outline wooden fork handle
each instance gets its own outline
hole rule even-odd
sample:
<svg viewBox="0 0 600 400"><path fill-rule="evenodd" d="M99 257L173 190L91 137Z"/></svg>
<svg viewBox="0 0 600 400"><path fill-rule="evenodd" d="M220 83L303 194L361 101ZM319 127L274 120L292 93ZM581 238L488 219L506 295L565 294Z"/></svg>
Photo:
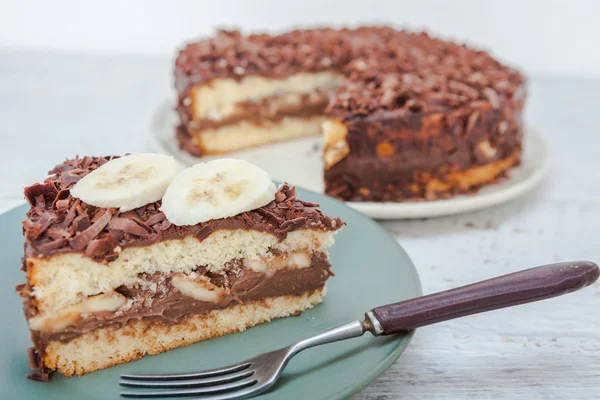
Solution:
<svg viewBox="0 0 600 400"><path fill-rule="evenodd" d="M584 261L575 261L552 264L529 269L441 292L375 308L371 311L381 326L383 335L396 333L464 316L550 298L578 290L594 283L600 275L600 269L595 263Z"/></svg>

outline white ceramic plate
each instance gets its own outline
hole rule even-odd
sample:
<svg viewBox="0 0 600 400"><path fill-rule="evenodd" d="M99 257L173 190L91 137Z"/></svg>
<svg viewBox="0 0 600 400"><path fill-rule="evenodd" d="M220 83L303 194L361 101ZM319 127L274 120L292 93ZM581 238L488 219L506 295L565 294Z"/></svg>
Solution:
<svg viewBox="0 0 600 400"><path fill-rule="evenodd" d="M380 203L376 202L347 202L349 206L370 217L381 219L405 219L431 217L455 214L479 209L499 204L520 196L540 182L550 165L550 149L542 134L527 126L525 134L524 153L521 166L510 170L510 178L498 184L486 187L472 195L462 195L447 199L425 202ZM229 154L225 157L243 159L258 165L269 173L274 180L284 181L322 194L324 189L322 178L322 140L318 137L312 137ZM179 149L174 135L177 119L171 101L162 105L156 112L152 121L150 143L153 151L174 156L181 163L189 165L223 156L197 158Z"/></svg>

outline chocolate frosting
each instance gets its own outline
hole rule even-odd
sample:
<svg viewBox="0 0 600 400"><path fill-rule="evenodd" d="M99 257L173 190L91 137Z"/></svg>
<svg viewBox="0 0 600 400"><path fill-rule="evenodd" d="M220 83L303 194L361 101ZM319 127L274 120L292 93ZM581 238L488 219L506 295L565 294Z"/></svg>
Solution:
<svg viewBox="0 0 600 400"><path fill-rule="evenodd" d="M105 209L92 206L72 197L70 191L77 181L114 157L76 157L57 166L48 173L52 175L42 183L25 188L25 196L31 207L23 224L25 239L25 257L47 258L57 254L78 252L97 261L108 262L114 260L122 249L135 246L145 246L162 241L193 236L201 241L217 230L231 230L240 229L262 231L284 240L288 232L303 229L331 231L341 228L343 224L340 220L327 217L318 209L318 205L297 199L295 189L286 184L281 186L275 196L275 200L263 207L228 218L213 220L192 226L174 226L160 210L160 201L143 206L134 210L122 213L115 209Z"/></svg>

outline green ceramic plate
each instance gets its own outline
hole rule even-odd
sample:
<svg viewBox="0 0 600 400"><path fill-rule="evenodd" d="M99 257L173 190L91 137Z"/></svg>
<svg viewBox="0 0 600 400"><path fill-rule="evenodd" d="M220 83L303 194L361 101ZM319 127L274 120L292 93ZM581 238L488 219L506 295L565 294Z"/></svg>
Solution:
<svg viewBox="0 0 600 400"><path fill-rule="evenodd" d="M93 400L118 398L120 374L143 373L168 373L208 369L235 363L263 352L279 348L322 331L363 317L364 313L373 307L421 295L421 288L417 272L407 254L389 234L376 223L341 203L325 196L300 190L299 194L302 199L320 204L327 214L340 217L349 224L337 237L337 241L331 252L331 260L336 276L328 281L328 293L323 304L296 317L282 319L252 328L243 333L229 335L108 369L77 378L66 378L56 374L50 383L32 381L25 378L28 368L26 349L31 345L29 335L21 309L21 301L14 291L14 286L24 281L24 274L19 270L23 243L20 223L26 211L25 207L20 207L0 216L0 252L1 256L0 303L0 399L80 399ZM360 390L382 373L399 357L410 341L412 334L375 338L368 334L363 337L326 345L303 352L292 360L279 381L262 399L341 399Z"/></svg>

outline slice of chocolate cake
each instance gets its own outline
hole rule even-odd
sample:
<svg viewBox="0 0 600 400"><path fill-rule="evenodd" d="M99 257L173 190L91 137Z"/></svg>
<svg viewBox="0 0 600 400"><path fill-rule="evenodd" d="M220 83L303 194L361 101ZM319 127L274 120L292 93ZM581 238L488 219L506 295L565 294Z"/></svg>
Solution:
<svg viewBox="0 0 600 400"><path fill-rule="evenodd" d="M19 288L34 347L30 352L31 366L39 369L32 377L45 380L54 369L68 376L87 373L217 336L238 331L277 318L296 314L321 302L325 293L325 281L332 275L325 248L333 244L335 233L344 225L340 220L327 217L313 204L298 199L294 188L284 185L276 190L267 174L251 164L235 160L220 160L195 166L180 172L168 157L153 155L133 155L120 158L102 157L75 158L55 167L45 182L25 188L25 195L31 207L23 224L26 242L23 266L28 282Z"/></svg>
<svg viewBox="0 0 600 400"><path fill-rule="evenodd" d="M325 135L324 176L326 193L344 200L355 201L387 201L430 200L472 191L485 184L494 182L520 161L523 129L522 113L525 95L524 78L516 71L492 58L488 53L431 37L424 33L412 33L387 27L363 27L355 29L318 29L296 30L277 35L256 34L245 36L237 31L220 31L216 36L187 45L179 54L175 66L175 84L179 97L177 109L180 120L177 137L181 147L195 155L218 154L282 140L321 133Z"/></svg>

